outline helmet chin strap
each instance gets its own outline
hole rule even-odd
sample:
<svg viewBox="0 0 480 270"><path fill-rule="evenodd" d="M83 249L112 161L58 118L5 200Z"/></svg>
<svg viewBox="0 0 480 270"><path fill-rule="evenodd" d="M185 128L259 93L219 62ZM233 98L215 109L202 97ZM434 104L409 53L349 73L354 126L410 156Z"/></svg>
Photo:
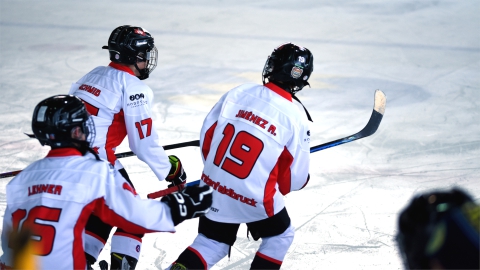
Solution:
<svg viewBox="0 0 480 270"><path fill-rule="evenodd" d="M137 63L135 63L134 66L140 74L140 75L136 77L139 78L141 80L147 79L149 77L149 73L145 70L147 69L145 68L142 70L141 71L137 65Z"/></svg>
<svg viewBox="0 0 480 270"><path fill-rule="evenodd" d="M299 102L303 107L307 116L307 118L310 122L314 122L313 121L308 111L301 101L298 99L299 98L294 95L296 94L292 94L292 98Z"/></svg>

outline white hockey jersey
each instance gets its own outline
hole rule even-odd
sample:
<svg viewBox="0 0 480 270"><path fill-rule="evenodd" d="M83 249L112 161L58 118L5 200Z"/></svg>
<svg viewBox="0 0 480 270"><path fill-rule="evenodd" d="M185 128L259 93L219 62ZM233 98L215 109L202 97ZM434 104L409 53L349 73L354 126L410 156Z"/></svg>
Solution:
<svg viewBox="0 0 480 270"><path fill-rule="evenodd" d="M171 167L166 154L159 142L159 139L151 118L151 109L153 98L153 93L151 89L135 76L133 72L127 67L111 62L108 67L101 66L94 69L81 78L77 83L72 84L69 94L77 96L83 100L88 111L92 116L95 124L96 135L93 146L101 158L106 159L118 169L124 168L115 156L115 149L128 135L129 146L139 159L148 164L159 180L164 180Z"/></svg>
<svg viewBox="0 0 480 270"><path fill-rule="evenodd" d="M284 208L283 195L302 188L307 183L309 175L309 146L310 134L307 121L303 112L293 103L290 93L271 83L264 85L248 84L242 85L229 91L219 100L206 117L202 126L200 143L204 165L202 179L204 183L214 188L212 208L205 216L214 221L229 223L243 223L261 220L272 216Z"/></svg>
<svg viewBox="0 0 480 270"><path fill-rule="evenodd" d="M86 269L86 263L83 246L83 236L85 225L92 211L105 222L113 226L119 226L133 233L142 233L158 231L173 232L175 231L169 208L166 204L158 201L142 199L137 195L133 189L109 163L86 156L82 156L78 150L71 148L63 148L50 151L46 158L35 162L29 166L9 182L6 188L7 198L7 206L3 220L2 243L3 254L0 261L8 266L12 266L11 257L12 251L9 247L8 232L28 228L33 231L34 249L38 252L37 256L41 269Z"/></svg>

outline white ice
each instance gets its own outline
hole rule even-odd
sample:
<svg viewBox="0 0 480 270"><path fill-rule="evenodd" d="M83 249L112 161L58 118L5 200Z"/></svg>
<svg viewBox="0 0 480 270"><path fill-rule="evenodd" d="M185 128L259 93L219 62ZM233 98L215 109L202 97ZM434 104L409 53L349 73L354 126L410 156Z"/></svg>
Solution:
<svg viewBox="0 0 480 270"><path fill-rule="evenodd" d="M388 97L386 112L378 131L370 137L311 154L311 182L305 189L286 196L287 207L296 230L295 238L281 269L403 269L394 240L398 213L414 195L431 189L461 187L468 191L476 200L480 200L480 103L480 1L474 0L359 0L242 1L226 0L112 1L0 0L0 172L18 170L45 156L48 149L21 133L31 133L30 122L34 106L42 99L55 94L67 93L71 83L96 66L108 64L108 52L101 49L113 29L119 25L130 24L142 26L154 35L159 54L159 65L146 82L155 92L155 124L163 145L198 139L202 122L208 111L222 94L237 85L249 82L261 83L261 72L267 57L276 46L288 41L310 48L315 57L315 68L310 81L312 87L305 89L298 95L315 121L311 124L312 146L353 134L364 126L371 114L375 89L382 89ZM168 266L195 238L198 221L192 220L178 225L176 234L156 233L145 236L138 269L162 269ZM259 243L246 238L246 228L242 225L230 257L221 261L213 269L248 269ZM167 187L165 182L159 182L146 165L134 157L121 159L141 196ZM190 147L167 152L182 158L190 181L198 179L202 171L199 148ZM11 178L0 179L0 211L2 219L6 205L5 186ZM108 245L99 259L109 259ZM129 151L126 143L118 151Z"/></svg>

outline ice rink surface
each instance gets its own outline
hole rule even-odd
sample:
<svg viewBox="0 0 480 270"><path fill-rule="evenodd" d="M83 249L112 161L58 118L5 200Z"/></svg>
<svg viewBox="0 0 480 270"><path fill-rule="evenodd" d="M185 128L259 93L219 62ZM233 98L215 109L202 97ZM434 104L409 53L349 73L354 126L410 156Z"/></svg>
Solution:
<svg viewBox="0 0 480 270"><path fill-rule="evenodd" d="M462 187L478 201L480 196L480 1L401 0L379 1L328 0L292 1L177 0L165 1L70 1L0 0L0 150L0 172L18 170L45 156L49 149L22 134L31 132L30 123L34 106L41 100L52 95L67 93L70 85L96 66L109 64L108 52L101 49L113 29L119 25L130 24L144 27L154 35L159 54L158 66L146 82L155 92L154 123L164 145L198 139L202 120L221 95L233 87L245 83L261 83L261 72L267 57L275 47L285 42L292 42L309 48L315 56L314 71L310 80L311 87L297 94L312 115L311 132L313 146L353 134L363 128L371 114L375 89L382 89L388 97L385 115L378 131L370 137L311 154L311 180L306 189L286 195L287 208L296 229L295 239L281 269L403 269L394 240L398 213L415 194L429 190ZM196 234L197 220L191 220L178 225L176 234L156 233L145 236L138 269L163 269L176 259L180 252L192 242ZM260 243L246 238L246 227L241 226L230 258L223 259L214 269L247 269ZM158 181L146 165L134 157L121 159L141 196L166 187L166 183ZM199 148L190 147L167 152L182 158L190 181L198 179L202 170ZM0 214L2 218L6 206L5 187L11 178L0 179ZM99 259L109 259L108 244ZM125 142L117 152L130 151Z"/></svg>

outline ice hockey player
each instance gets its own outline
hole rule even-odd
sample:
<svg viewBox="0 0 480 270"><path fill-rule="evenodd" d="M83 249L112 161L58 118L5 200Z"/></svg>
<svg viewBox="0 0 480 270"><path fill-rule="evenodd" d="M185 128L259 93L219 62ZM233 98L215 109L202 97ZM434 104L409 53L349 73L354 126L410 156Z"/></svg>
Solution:
<svg viewBox="0 0 480 270"><path fill-rule="evenodd" d="M480 269L480 205L474 202L471 196L458 187L448 190L438 190L423 193L414 197L405 209L401 211L398 220L398 232L396 238L400 253L406 269Z"/></svg>
<svg viewBox="0 0 480 270"><path fill-rule="evenodd" d="M263 85L251 84L240 85L223 95L208 114L202 126L200 143L204 166L201 184L213 187L213 204L208 214L199 220L198 235L192 244L180 254L178 258L169 268L174 269L209 269L227 255L235 241L239 225L245 222L252 237L255 241L262 238L262 242L251 264L251 269L279 269L294 237L294 232L282 197L290 192L302 189L309 181L309 131L307 119L301 107L293 102L292 96L308 84L308 80L313 70L313 55L308 49L291 43L287 43L276 48L268 58L263 71Z"/></svg>
<svg viewBox="0 0 480 270"><path fill-rule="evenodd" d="M100 157L109 161L122 175L133 186L126 171L115 155L115 150L127 135L130 149L143 161L150 167L160 181L166 180L170 182L170 186L182 184L186 181L186 174L180 161L176 156L167 156L159 141L156 129L153 125L151 110L153 99L153 92L142 80L147 79L157 64L157 50L154 44L154 39L149 32L141 27L122 25L113 30L108 40L108 45L102 49L108 49L111 62L108 66L99 66L88 73L72 86L69 93L80 97L86 105L88 112L92 115L97 132L93 147L98 153ZM142 235L133 235L118 227L111 240L111 269L118 269L124 257L134 269L140 255ZM110 234L112 227L102 222L96 215L92 215L87 223L85 247L87 259L92 264L96 261Z"/></svg>
<svg viewBox="0 0 480 270"><path fill-rule="evenodd" d="M211 207L212 188L195 186L188 187L181 192L164 196L161 201L142 199L137 195L131 186L112 165L96 156L90 145L96 134L92 121L80 99L70 95L62 95L48 98L40 102L34 110L32 121L33 132L42 145L48 145L52 148L46 157L33 163L9 182L6 188L7 202L2 231L2 248L4 253L0 259L2 267L12 267L13 252L9 234L29 230L33 234L30 239L39 269L86 269L87 265L84 253L84 241L83 234L88 217L94 211L101 220L112 226L119 226L133 233L141 234L149 232L175 232L175 226L184 220L203 215Z"/></svg>

